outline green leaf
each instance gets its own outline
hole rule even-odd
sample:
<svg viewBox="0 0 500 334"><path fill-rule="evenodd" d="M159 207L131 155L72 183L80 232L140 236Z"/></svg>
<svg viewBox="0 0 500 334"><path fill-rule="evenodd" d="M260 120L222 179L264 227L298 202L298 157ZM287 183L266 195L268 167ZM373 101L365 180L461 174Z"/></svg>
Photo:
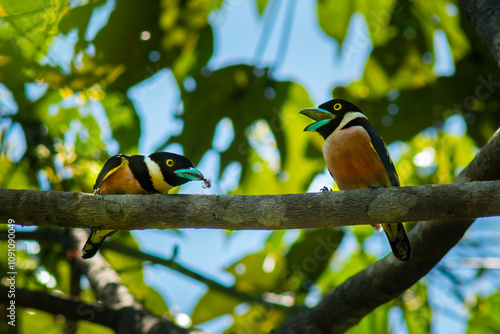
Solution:
<svg viewBox="0 0 500 334"><path fill-rule="evenodd" d="M85 39L85 35L87 32L91 17L94 12L94 9L106 3L106 0L97 0L97 1L86 3L80 6L77 6L68 11L66 15L62 19L59 24L59 28L61 33L67 35L71 30L76 29L78 30L78 41L75 45L74 53L77 54L81 51L86 47L88 43Z"/></svg>
<svg viewBox="0 0 500 334"><path fill-rule="evenodd" d="M24 0L22 1L2 1L0 4L1 15L3 24L0 30L0 41L4 42L9 41L2 50L4 56L15 62L26 61L30 62L36 61L47 53L47 50L52 40L58 33L58 23L66 12L68 3L65 1L56 0L48 2L42 2L35 0Z"/></svg>
<svg viewBox="0 0 500 334"><path fill-rule="evenodd" d="M264 13L267 3L268 5L268 0L256 0L257 8L260 15L261 15Z"/></svg>
<svg viewBox="0 0 500 334"><path fill-rule="evenodd" d="M500 292L497 292L488 297L479 299L476 306L471 313L471 317L468 324L467 330L466 334L473 334L492 333L497 332L500 327L500 320L497 315L500 314Z"/></svg>
<svg viewBox="0 0 500 334"><path fill-rule="evenodd" d="M247 255L224 270L234 275L237 281L233 287L239 291L251 294L259 294L267 291L271 291L281 282L283 272L285 268L285 261L281 254L271 249L266 249L257 253Z"/></svg>
<svg viewBox="0 0 500 334"><path fill-rule="evenodd" d="M275 249L279 250L283 248L283 238L287 231L285 230L276 230L278 231L273 231L269 236L266 241L266 244L274 248Z"/></svg>
<svg viewBox="0 0 500 334"><path fill-rule="evenodd" d="M157 291L150 287L146 287L147 291L144 297L140 301L144 306L144 308L154 315L159 317L163 317L168 312L168 308L163 298Z"/></svg>
<svg viewBox="0 0 500 334"><path fill-rule="evenodd" d="M388 317L389 311L391 307L390 304L385 304L380 306L366 316L355 326L350 328L346 333L349 334L380 333L390 333L389 328Z"/></svg>
<svg viewBox="0 0 500 334"><path fill-rule="evenodd" d="M355 12L355 1L346 1L324 0L319 0L318 3L317 9L319 25L324 32L337 40L339 44L342 44L347 31L352 14Z"/></svg>
<svg viewBox="0 0 500 334"><path fill-rule="evenodd" d="M442 0L440 1L431 1L433 2L420 1L411 3L412 13L418 20L424 31L428 31L434 35L435 29L441 29L446 34L453 57L456 63L463 58L470 50L469 42L462 28L460 14L457 7L457 15L452 15L447 11L451 3ZM457 6L457 4L453 4L453 6Z"/></svg>
<svg viewBox="0 0 500 334"><path fill-rule="evenodd" d="M241 301L229 295L213 289L209 289L200 299L194 309L191 316L192 324L194 326L218 317L225 314L231 314L236 306L241 303Z"/></svg>
<svg viewBox="0 0 500 334"><path fill-rule="evenodd" d="M17 164L18 165L14 164L9 160L3 157L0 157L1 167L2 165L2 170L0 174L4 173L5 174L0 176L0 185L5 188L12 189L28 189L35 190L39 189L35 180L35 183L32 177L31 179L26 171L30 169L30 165L27 161L23 161Z"/></svg>
<svg viewBox="0 0 500 334"><path fill-rule="evenodd" d="M264 75L255 77L253 66L239 65L221 69L209 74L204 72L193 77L196 82L196 89L191 92L183 92L184 111L183 118L185 124L183 133L177 137L171 138L167 144L174 141L179 141L183 145L185 154L190 157L193 162L198 162L206 151L210 149L212 141L207 139L213 138L217 124L223 117L229 117L233 123L235 138L227 151L221 153L221 170L225 169L230 162L237 161L242 162L243 169L242 174L245 178L248 158L252 150L247 143L246 129L258 119L271 120L279 126L279 112L287 96L290 83L272 82ZM274 132L279 149L285 146L283 134ZM265 97L265 90L274 90L275 98L269 99ZM204 131L198 131L194 129L204 129Z"/></svg>
<svg viewBox="0 0 500 334"><path fill-rule="evenodd" d="M114 67L119 66L124 70L118 78L109 85L108 89L117 90L123 93L132 86L142 81L166 67L173 67L178 82L182 82L183 77L190 69L205 66L201 62L209 59L212 52L209 48L205 48L209 40L210 28L208 24L208 17L211 11L219 5L220 1L197 1L188 3L172 1L151 3L147 6L135 1L123 1L117 2L114 9L110 15L108 22L99 32L93 42L96 49L96 57L101 65ZM122 24L129 21L132 16L135 24ZM199 42L204 50L196 48Z"/></svg>
<svg viewBox="0 0 500 334"><path fill-rule="evenodd" d="M418 283L403 294L402 303L403 314L410 334L427 333L431 333L431 321L432 311L428 301L427 287L424 284Z"/></svg>
<svg viewBox="0 0 500 334"><path fill-rule="evenodd" d="M189 75L195 75L201 72L203 68L208 62L213 53L213 32L211 26L208 25L195 33L195 37L193 37L197 42L195 49L190 52L184 52L179 55L172 66L172 71L178 82L180 87L183 88L183 79Z"/></svg>
<svg viewBox="0 0 500 334"><path fill-rule="evenodd" d="M325 167L323 157L319 154L308 159L304 159L312 143L316 143L321 151L322 139L319 135L301 132L311 121L298 113L301 109L312 105L307 93L301 86L292 84L279 114L275 109L275 114L268 122L269 128L273 131L281 157L281 170L279 174L271 171L261 157L252 149L247 166L254 166L256 162L261 164L265 167L259 172L249 172L243 177L239 187L234 193L258 195L267 194L292 193L303 192L310 183L315 175Z"/></svg>
<svg viewBox="0 0 500 334"><path fill-rule="evenodd" d="M64 322L58 321L56 316L52 314L43 311L30 309L31 308L23 308L19 307L21 308L16 308L16 323L19 327L19 332L22 333L49 333L53 332L62 333L64 330Z"/></svg>
<svg viewBox="0 0 500 334"><path fill-rule="evenodd" d="M113 135L113 136L120 144L120 153L129 154L137 154L139 138L141 133L140 120L132 103L124 94L115 91L114 93L108 94L106 96L101 102L106 112Z"/></svg>
<svg viewBox="0 0 500 334"><path fill-rule="evenodd" d="M113 268L118 274L121 280L128 288L133 295L139 300L147 298L151 288L144 283L143 274L143 260L131 257L115 251L103 248L102 253ZM138 243L128 231L119 231L108 239L114 242L119 242L124 245L135 249L139 249Z"/></svg>
<svg viewBox="0 0 500 334"><path fill-rule="evenodd" d="M283 312L255 303L250 304L244 304L249 306L248 310L242 314L240 314L233 316L234 320L233 325L223 333L246 333L259 334L270 333L273 329L278 327L285 319Z"/></svg>
<svg viewBox="0 0 500 334"><path fill-rule="evenodd" d="M332 256L339 246L344 234L341 229L327 228L329 229L323 229L305 230L301 231L301 236L291 247L286 256L286 269L280 285L280 290L285 291L294 291L305 296L309 289L317 280L327 268Z"/></svg>
<svg viewBox="0 0 500 334"><path fill-rule="evenodd" d="M378 260L360 249L352 254L350 258L345 259L341 262L336 259L331 267L324 271L323 275L317 280L316 284L321 287L322 294L325 294L335 287L343 283L347 279L353 275L363 270Z"/></svg>
<svg viewBox="0 0 500 334"><path fill-rule="evenodd" d="M362 245L363 241L374 233L375 231L372 226L366 225L362 225L358 226L355 226L352 230L353 233L357 240L360 245Z"/></svg>
<svg viewBox="0 0 500 334"><path fill-rule="evenodd" d="M107 327L89 322L85 321L79 321L78 324L78 329L77 333L80 334L113 334L116 332L115 331L108 327Z"/></svg>
<svg viewBox="0 0 500 334"><path fill-rule="evenodd" d="M365 18L373 45L379 44L388 39L389 36L394 34L393 29L389 25L392 15L398 7L396 1L392 0L381 0L369 1L363 0L351 1L329 0L319 0L317 9L319 24L322 29L329 35L337 40L341 45L346 35L353 13L361 13Z"/></svg>

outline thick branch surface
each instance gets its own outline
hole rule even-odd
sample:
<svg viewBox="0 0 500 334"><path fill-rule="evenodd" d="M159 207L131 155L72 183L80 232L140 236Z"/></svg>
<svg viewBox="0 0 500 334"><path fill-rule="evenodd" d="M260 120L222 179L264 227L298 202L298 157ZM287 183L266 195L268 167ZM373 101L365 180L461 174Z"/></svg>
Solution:
<svg viewBox="0 0 500 334"><path fill-rule="evenodd" d="M394 188L383 188L375 190L360 190L299 194L254 196L226 195L109 195L97 196L81 193L50 192L27 190L0 189L0 221L7 222L10 218L23 225L54 226L78 228L115 229L217 228L231 230L256 229L284 229L334 227L347 225L370 224L399 221L414 221L442 219L473 218L500 215L500 181L490 182Z"/></svg>

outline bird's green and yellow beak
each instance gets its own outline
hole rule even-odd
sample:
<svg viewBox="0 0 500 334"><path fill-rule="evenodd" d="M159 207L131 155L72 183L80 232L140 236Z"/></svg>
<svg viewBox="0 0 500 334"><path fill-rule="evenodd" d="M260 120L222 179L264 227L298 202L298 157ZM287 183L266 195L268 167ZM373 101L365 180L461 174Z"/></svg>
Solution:
<svg viewBox="0 0 500 334"><path fill-rule="evenodd" d="M187 179L191 181L200 180L204 180L204 176L203 175L200 171L193 167L189 167L191 168L181 169L175 170L174 173L178 176Z"/></svg>
<svg viewBox="0 0 500 334"><path fill-rule="evenodd" d="M337 116L331 113L326 110L319 108L307 108L300 111L299 113L304 115L316 121L316 122L309 125L303 131L313 132L317 131L317 129L323 126L329 122Z"/></svg>

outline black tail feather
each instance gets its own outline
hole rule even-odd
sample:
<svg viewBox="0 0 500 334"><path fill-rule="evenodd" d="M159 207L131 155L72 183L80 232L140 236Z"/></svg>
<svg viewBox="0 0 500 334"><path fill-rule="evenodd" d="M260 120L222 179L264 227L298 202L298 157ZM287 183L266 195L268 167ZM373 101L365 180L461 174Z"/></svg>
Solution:
<svg viewBox="0 0 500 334"><path fill-rule="evenodd" d="M107 231L92 230L89 237L84 246L82 252L82 258L85 259L91 258L96 255L96 254L100 248L105 239L115 233L117 231L109 231L108 233L104 233Z"/></svg>
<svg viewBox="0 0 500 334"><path fill-rule="evenodd" d="M395 235L391 236L387 231L384 225L384 231L385 231L391 247L394 257L400 262L406 262L410 260L412 256L412 252L410 243L402 223L399 223L390 225L397 225Z"/></svg>

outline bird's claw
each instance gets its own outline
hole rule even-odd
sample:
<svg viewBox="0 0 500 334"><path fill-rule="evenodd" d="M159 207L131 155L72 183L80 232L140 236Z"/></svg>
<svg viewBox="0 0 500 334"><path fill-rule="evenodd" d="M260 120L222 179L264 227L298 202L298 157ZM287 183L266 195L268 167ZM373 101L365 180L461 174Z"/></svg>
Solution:
<svg viewBox="0 0 500 334"><path fill-rule="evenodd" d="M379 189L383 187L379 185L369 185L369 187L368 187L370 191L378 190Z"/></svg>
<svg viewBox="0 0 500 334"><path fill-rule="evenodd" d="M320 192L332 191L332 189L327 188L329 187L324 186L324 187L320 189Z"/></svg>

